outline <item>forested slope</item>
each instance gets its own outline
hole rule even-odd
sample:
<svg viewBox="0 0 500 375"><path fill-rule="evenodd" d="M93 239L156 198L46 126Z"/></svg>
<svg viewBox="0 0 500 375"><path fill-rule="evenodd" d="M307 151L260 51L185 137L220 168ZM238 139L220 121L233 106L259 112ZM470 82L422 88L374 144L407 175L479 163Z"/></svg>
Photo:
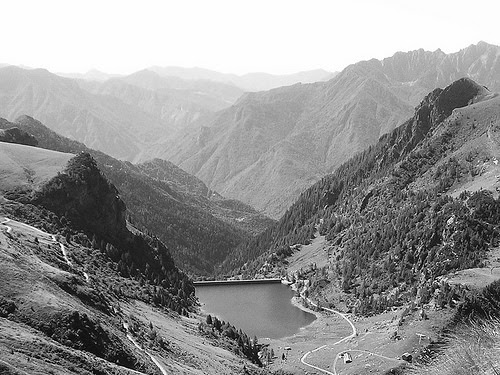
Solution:
<svg viewBox="0 0 500 375"><path fill-rule="evenodd" d="M351 296L351 302L361 314L380 310L417 298L425 302L436 288L434 281L439 276L455 270L479 266L484 258L489 247L497 243L500 205L496 197L495 186L486 185L488 175L497 171L500 101L498 97L469 79L460 79L444 89L437 89L428 95L416 109L414 116L392 132L380 138L379 142L342 165L339 169L304 192L278 223L256 238L239 247L238 256L226 262L226 271L247 264L237 271L251 274L257 272L263 264L275 263L293 251L290 246L296 243L309 243L318 224L320 231L331 243L332 256L326 278L331 281L339 280L341 288ZM472 181L477 181L476 191L451 194ZM493 192L481 189L481 181ZM451 297L444 292L443 304Z"/></svg>

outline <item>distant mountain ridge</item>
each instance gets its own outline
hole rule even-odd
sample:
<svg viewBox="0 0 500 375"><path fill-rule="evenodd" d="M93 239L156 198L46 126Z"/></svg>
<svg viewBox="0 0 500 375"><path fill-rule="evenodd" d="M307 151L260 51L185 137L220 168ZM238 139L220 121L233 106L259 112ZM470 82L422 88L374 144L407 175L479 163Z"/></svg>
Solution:
<svg viewBox="0 0 500 375"><path fill-rule="evenodd" d="M217 191L226 197L240 200L275 218L279 217L300 193L324 175L336 169L342 162L371 145L412 114L414 108L427 92L467 75L493 91L499 90L499 47L480 42L455 53L445 54L439 50L432 52L420 50L396 54L380 61L374 59L350 65L329 81L280 87L269 91L242 94L235 86L209 81L211 72L195 69L195 79L165 78L146 70L127 77L110 79L103 83L78 81L62 78L42 70L24 70L14 67L0 68L0 116L13 120L21 114L28 114L40 119L54 130L118 158L138 162L159 158L169 160L204 181L209 189Z"/></svg>
<svg viewBox="0 0 500 375"><path fill-rule="evenodd" d="M201 84L186 83L182 89L166 80L156 75L159 87L144 88L145 80L141 79L143 87L135 85L137 80L133 77L116 78L103 82L87 82L60 77L43 69L26 70L13 66L0 68L0 116L12 120L25 114L39 118L52 129L63 135L77 140L118 158L132 161L141 159L141 154L152 144L165 141L170 138L179 130L196 120L228 106L242 94L241 90L217 83Z"/></svg>
<svg viewBox="0 0 500 375"><path fill-rule="evenodd" d="M89 81L98 81L102 82L112 78L120 77L123 75L117 74L107 73L100 71L96 69L91 69L84 73L55 73L62 77L75 79L79 79Z"/></svg>
<svg viewBox="0 0 500 375"><path fill-rule="evenodd" d="M272 217L278 218L300 193L326 173L333 171L344 161L373 144L384 134L389 132L411 115L414 108L427 93L437 87L443 87L464 76L470 77L493 91L500 90L500 47L481 42L455 53L445 54L439 50L432 52L421 50L404 53L400 52L381 61L373 59L350 65L329 81L278 88L267 92L247 93L235 105L212 116L209 122L194 124L184 130L174 142L153 147L150 151L153 156L170 160L201 179L211 188L226 196L241 200L265 212Z"/></svg>
<svg viewBox="0 0 500 375"><path fill-rule="evenodd" d="M159 74L164 77L176 77L188 80L206 80L235 85L246 91L264 91L283 86L289 86L298 83L309 83L313 82L326 81L334 77L336 73L333 73L320 69L313 70L284 75L279 75L257 72L240 75L223 73L201 68L187 68L171 66L167 67L153 66L147 69Z"/></svg>

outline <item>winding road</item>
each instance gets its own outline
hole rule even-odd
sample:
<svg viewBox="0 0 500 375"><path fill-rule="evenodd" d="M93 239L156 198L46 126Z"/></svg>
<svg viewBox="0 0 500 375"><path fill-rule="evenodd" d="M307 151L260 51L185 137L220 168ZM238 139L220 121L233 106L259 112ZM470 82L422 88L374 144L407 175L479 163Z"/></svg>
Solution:
<svg viewBox="0 0 500 375"><path fill-rule="evenodd" d="M331 345L332 347L357 336L357 332L356 328L351 320L347 316L347 315L335 310L323 307L319 307L323 310L328 311L334 313L338 315L345 320L350 325L352 330L351 334L347 336L332 344ZM313 350L309 351L304 354L300 360L303 364L309 367L327 374L332 375L337 375L335 368L335 364L338 358L338 354L336 355L333 370L335 372L331 372L325 369L318 367L306 362L307 357L312 353L321 350L329 345L324 345L319 347ZM313 303L309 298L306 298L309 304L310 304L317 308L317 304Z"/></svg>
<svg viewBox="0 0 500 375"><path fill-rule="evenodd" d="M340 352L358 352L367 354L371 355L387 360L396 361L400 361L397 359L388 357L374 353L369 351L356 349L349 349L339 352L335 355L335 359L332 368L333 372L320 367L314 365L306 361L307 357L312 353L316 352L329 346L333 348L336 345L353 338L357 336L357 332L356 328L353 323L346 314L339 312L339 311L323 307L319 307L320 309L334 313L338 315L346 321L350 325L351 329L351 334L331 344L326 344L305 353L300 360L303 364L311 368L329 375L339 375L336 370L336 366L339 356ZM308 298L305 298L308 302L310 304L317 308L318 306Z"/></svg>

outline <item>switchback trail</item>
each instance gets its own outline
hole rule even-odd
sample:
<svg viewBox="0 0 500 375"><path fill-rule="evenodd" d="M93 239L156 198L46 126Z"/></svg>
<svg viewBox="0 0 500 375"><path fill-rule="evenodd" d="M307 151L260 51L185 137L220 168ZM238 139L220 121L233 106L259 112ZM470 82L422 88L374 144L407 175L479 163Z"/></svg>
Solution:
<svg viewBox="0 0 500 375"><path fill-rule="evenodd" d="M142 351L147 354L154 363L162 373L164 375L169 375L165 369L161 364L153 355L149 353L138 344L135 340L130 332L129 328L129 324L125 322L123 322L123 326L127 333L127 338L133 343L135 347L141 351Z"/></svg>
<svg viewBox="0 0 500 375"><path fill-rule="evenodd" d="M12 223L12 225L17 227L24 228L32 232L38 236L43 237L48 240L59 245L63 257L66 263L69 267L74 268L72 263L69 259L66 248L62 243L58 241L55 235L45 232L37 228L27 224L7 218L5 217L3 221L0 224L7 228L7 233L11 235L13 230L12 226L7 225L7 223ZM85 272L83 272L84 277L87 282L91 281L90 280L88 274Z"/></svg>

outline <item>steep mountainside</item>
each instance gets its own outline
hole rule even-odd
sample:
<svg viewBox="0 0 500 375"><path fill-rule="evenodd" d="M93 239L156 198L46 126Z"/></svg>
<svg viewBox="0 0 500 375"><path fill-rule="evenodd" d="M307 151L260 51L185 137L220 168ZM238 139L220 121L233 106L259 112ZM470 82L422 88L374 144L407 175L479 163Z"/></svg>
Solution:
<svg viewBox="0 0 500 375"><path fill-rule="evenodd" d="M305 192L276 225L240 248L239 258L228 261L228 269L247 263L240 271L246 273L278 272L284 260L297 249L293 244L310 242L317 225L330 244L324 260L325 267L312 272L315 280L324 279L328 285L313 283L310 292L327 303L338 304L340 299L332 297L333 290L343 290L347 307L360 314L368 314L412 302L422 306L431 300L441 306L452 305L464 297L460 288L441 284L442 276L458 270L482 266L492 247L496 247L500 238L500 201L497 197L499 166L500 97L469 79L460 79L444 89L436 89L425 98L416 109L414 116L390 133L383 136L378 143L348 161L332 174L325 177Z"/></svg>
<svg viewBox="0 0 500 375"><path fill-rule="evenodd" d="M376 143L380 136L390 131L411 115L413 109L426 93L437 87L443 87L464 76L471 77L492 90L500 90L500 48L483 42L447 56L442 51L428 52L421 50L396 54L388 59L365 61L349 66L328 82L284 87L266 92L247 94L233 106L219 113L208 123L199 123L187 129L176 142L150 149L154 156L168 159L203 180L211 188L226 196L241 200L274 217L279 217L300 193L323 175L333 170L355 154Z"/></svg>
<svg viewBox="0 0 500 375"><path fill-rule="evenodd" d="M10 150L11 161L16 165L30 166L35 176L44 175L49 179L40 184L23 184L13 187L0 186L0 286L0 372L4 374L143 374L231 374L243 372L263 375L247 358L259 364L256 354L262 347L227 323L218 331L207 334L199 315L192 282L176 267L168 250L157 238L145 235L125 221L126 208L116 189L103 175L90 154L66 155L65 162L61 158L61 153L27 146L0 142L0 150ZM56 163L60 168L47 173L47 167Z"/></svg>
<svg viewBox="0 0 500 375"><path fill-rule="evenodd" d="M209 275L244 238L263 230L271 221L245 205L230 205L229 201L220 198L220 203L209 203L207 197L198 197L197 193L175 188L181 183L167 183L173 181L177 181L177 177L166 178L169 174L168 169L161 169L161 179L157 176L149 177L140 167L114 159L100 152L89 149L83 144L60 136L47 128L37 120L24 115L14 124L4 121L0 125L7 128L15 126L35 136L41 147L53 150L72 153L87 152L91 153L104 173L117 187L128 208L128 214L136 226L156 234L169 248L177 264L186 271L196 275ZM186 175L180 172L176 170L177 174Z"/></svg>
<svg viewBox="0 0 500 375"><path fill-rule="evenodd" d="M164 77L176 77L188 80L206 80L234 85L246 91L264 91L279 87L292 85L300 82L305 83L324 81L332 78L337 73L331 73L321 69L299 72L294 74L284 75L276 75L265 73L249 73L244 75L226 74L201 68L164 67L154 66L147 69L159 74Z"/></svg>
<svg viewBox="0 0 500 375"><path fill-rule="evenodd" d="M225 198L216 192L209 190L205 184L200 180L184 171L170 162L159 159L155 159L136 166L146 175L154 179L165 183L172 187L175 191L183 194L184 201L209 213L234 227L242 230L247 233L255 235L260 233L275 222L249 206L239 201Z"/></svg>

